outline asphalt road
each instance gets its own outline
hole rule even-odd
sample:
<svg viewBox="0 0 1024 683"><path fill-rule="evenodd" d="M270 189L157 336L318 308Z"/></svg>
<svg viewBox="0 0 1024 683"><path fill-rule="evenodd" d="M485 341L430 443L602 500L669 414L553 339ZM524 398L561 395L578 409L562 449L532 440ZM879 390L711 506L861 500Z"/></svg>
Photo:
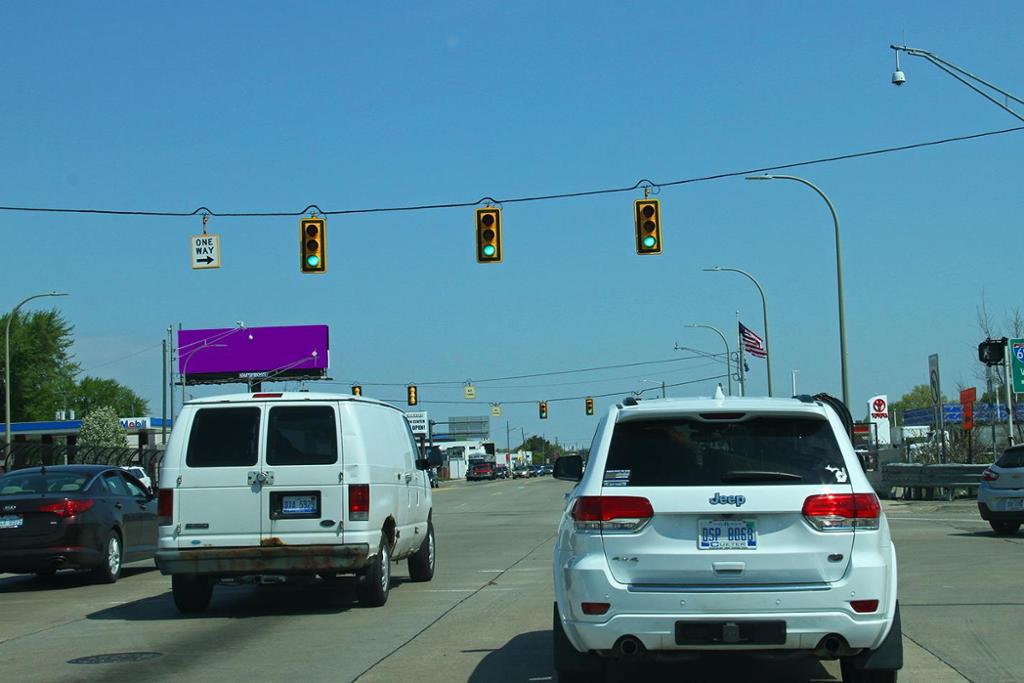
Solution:
<svg viewBox="0 0 1024 683"><path fill-rule="evenodd" d="M452 484L434 492L439 565L433 582L418 585L405 580L405 566L399 565L388 605L375 609L360 608L349 583L217 587L209 612L195 618L178 615L171 600L168 581L147 562L128 567L117 585L91 585L85 576L64 572L48 582L25 576L0 575L0 677L12 681L82 681L128 679L134 681L236 681L253 677L263 681L554 681L550 650L551 605L550 548L567 484L547 479ZM971 500L951 503L888 503L887 508L898 545L906 662L900 681L938 683L949 681L1024 681L1023 622L1020 570L1024 538L999 539L977 517ZM792 683L839 680L838 665L802 657L772 662L728 655L689 665L615 668L609 680L774 681Z"/></svg>

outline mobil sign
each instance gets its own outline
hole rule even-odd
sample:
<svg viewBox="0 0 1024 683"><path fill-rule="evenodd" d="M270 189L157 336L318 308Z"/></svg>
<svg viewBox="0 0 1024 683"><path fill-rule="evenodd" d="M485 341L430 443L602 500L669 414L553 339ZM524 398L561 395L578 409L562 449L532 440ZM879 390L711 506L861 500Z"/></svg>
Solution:
<svg viewBox="0 0 1024 683"><path fill-rule="evenodd" d="M891 445L891 437L888 400L886 395L879 395L873 397L868 400L868 412L870 421L875 425L875 432L878 445Z"/></svg>

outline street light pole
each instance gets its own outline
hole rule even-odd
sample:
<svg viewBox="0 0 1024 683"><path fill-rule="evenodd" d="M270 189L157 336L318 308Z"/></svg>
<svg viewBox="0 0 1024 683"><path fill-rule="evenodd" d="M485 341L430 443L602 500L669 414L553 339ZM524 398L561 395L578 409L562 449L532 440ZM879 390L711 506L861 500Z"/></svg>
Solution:
<svg viewBox="0 0 1024 683"><path fill-rule="evenodd" d="M182 406L186 401L187 371L188 363L195 354L203 350L215 348L226 348L227 344L211 344L198 347L187 354L184 361L181 374L182 390Z"/></svg>
<svg viewBox="0 0 1024 683"><path fill-rule="evenodd" d="M755 278L748 272L738 268L714 266L716 267L702 269L706 272L734 272L744 276L754 283L758 290L762 301L764 336L764 342L766 349L767 383L768 393L769 397L773 396L772 372L771 361L771 352L772 346L769 339L768 318L766 296L763 288L756 278Z"/></svg>
<svg viewBox="0 0 1024 683"><path fill-rule="evenodd" d="M801 183L815 191L826 203L830 211L834 225L837 282L841 372L843 403L850 406L848 379L847 354L845 322L845 314L842 267L840 229L840 222L834 206L829 198L818 186L807 180L796 176L767 174L758 176L748 176L746 180L791 180Z"/></svg>
<svg viewBox="0 0 1024 683"><path fill-rule="evenodd" d="M50 292L33 295L23 300L15 306L8 318L5 329L5 381L4 385L5 393L5 459L10 456L12 439L11 412L10 402L11 398L10 363L10 348L9 335L11 322L16 316L21 307L28 302L37 298L67 296L67 293L52 291Z"/></svg>
<svg viewBox="0 0 1024 683"><path fill-rule="evenodd" d="M687 324L686 327L695 328L704 328L712 330L720 336L725 346L726 350L727 381L728 395L732 396L732 378L730 356L731 352L729 346L727 338L721 330L716 327L706 324Z"/></svg>

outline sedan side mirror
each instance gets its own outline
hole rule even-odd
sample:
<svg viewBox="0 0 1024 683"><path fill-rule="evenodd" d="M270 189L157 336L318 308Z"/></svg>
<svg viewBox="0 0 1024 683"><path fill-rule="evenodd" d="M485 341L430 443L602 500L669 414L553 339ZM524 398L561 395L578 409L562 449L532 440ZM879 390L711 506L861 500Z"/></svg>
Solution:
<svg viewBox="0 0 1024 683"><path fill-rule="evenodd" d="M581 480L583 472L583 461L581 456L577 455L567 455L559 458L555 461L553 474L554 478L567 481L577 482Z"/></svg>

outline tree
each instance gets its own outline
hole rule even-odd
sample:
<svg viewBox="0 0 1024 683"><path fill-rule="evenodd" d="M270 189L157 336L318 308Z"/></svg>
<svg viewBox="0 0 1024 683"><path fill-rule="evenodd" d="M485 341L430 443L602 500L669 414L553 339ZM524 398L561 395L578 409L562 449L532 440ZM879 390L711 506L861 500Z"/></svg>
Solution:
<svg viewBox="0 0 1024 683"><path fill-rule="evenodd" d="M127 447L126 432L121 427L117 412L111 406L100 406L95 408L83 418L78 437L78 445L83 446L120 447Z"/></svg>
<svg viewBox="0 0 1024 683"><path fill-rule="evenodd" d="M890 409L896 419L896 425L903 425L903 413L907 410L932 407L932 401L930 385L926 384L921 384L914 387L897 401L891 404ZM949 399L943 394L941 399L943 403L947 402Z"/></svg>
<svg viewBox="0 0 1024 683"><path fill-rule="evenodd" d="M149 409L148 402L130 389L113 380L87 376L80 381L75 390L73 405L80 416L87 416L93 411L101 407L109 407L114 410L116 415L127 416L139 416L148 415Z"/></svg>
<svg viewBox="0 0 1024 683"><path fill-rule="evenodd" d="M564 453L564 449L550 442L543 437L534 435L528 438L522 445L519 450L532 451L534 464L542 464L548 462L552 462Z"/></svg>
<svg viewBox="0 0 1024 683"><path fill-rule="evenodd" d="M10 333L11 421L31 421L52 419L57 409L63 405L74 384L74 376L78 369L70 354L72 326L64 320L56 308L48 311L21 312L11 320ZM6 327L10 314L0 316L0 328ZM7 387L0 391L0 401L3 401ZM4 370L0 366L0 377Z"/></svg>

